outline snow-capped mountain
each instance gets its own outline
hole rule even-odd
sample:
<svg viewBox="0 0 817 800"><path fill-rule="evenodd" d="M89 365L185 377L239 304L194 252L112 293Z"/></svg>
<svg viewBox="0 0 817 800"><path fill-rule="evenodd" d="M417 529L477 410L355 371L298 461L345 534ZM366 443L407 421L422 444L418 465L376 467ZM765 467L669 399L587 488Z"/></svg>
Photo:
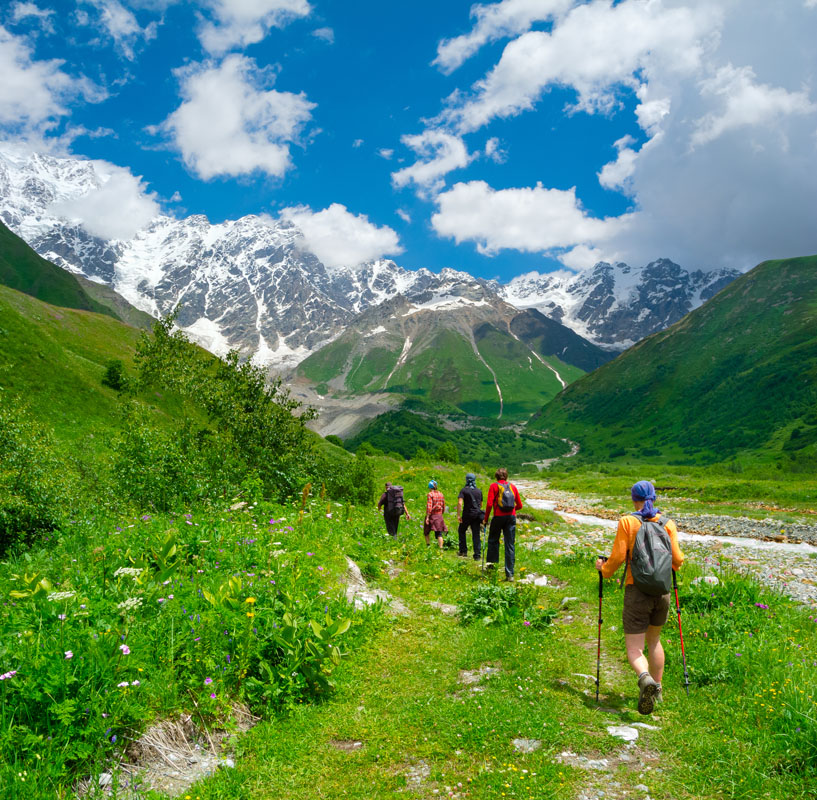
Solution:
<svg viewBox="0 0 817 800"><path fill-rule="evenodd" d="M735 272L691 273L666 260L657 261L641 269L601 263L589 272L573 276L530 273L501 286L455 270L407 270L387 259L352 267L328 268L302 247L300 231L290 222L254 215L213 225L201 214L180 219L159 214L132 236L117 239L91 233L100 227L76 222L75 207L99 208L108 182L119 178L104 162L21 152L11 145L0 144L0 218L44 257L71 272L111 286L131 304L154 315L166 314L182 302L178 323L191 338L219 355L232 348L278 370L288 369L339 335L354 316L400 294L412 301L456 303L485 292L520 308L535 308L601 346L618 350L672 323L739 274Z"/></svg>
<svg viewBox="0 0 817 800"><path fill-rule="evenodd" d="M425 295L453 296L480 282L466 273L447 269L437 274L426 270L408 271L385 259L355 267L327 269L317 258L299 247L300 231L290 223L256 215L214 225L200 214L182 219L159 215L128 240L105 240L63 217L62 209L71 202L99 189L109 178L97 162L38 154L22 156L0 145L0 218L43 256L69 271L110 285L133 305L158 317L182 303L178 323L190 337L214 353L223 354L231 347L279 369L290 367L339 334L354 315L400 293L410 297Z"/></svg>
<svg viewBox="0 0 817 800"><path fill-rule="evenodd" d="M593 269L577 274L558 273L542 274L534 272L520 276L498 289L501 296L517 308L535 308L545 315L560 322L599 346L611 349L625 349L641 339L674 323L718 292L742 273L737 270L689 271L667 259L659 259L643 267L632 267L621 262L614 264L599 262Z"/></svg>

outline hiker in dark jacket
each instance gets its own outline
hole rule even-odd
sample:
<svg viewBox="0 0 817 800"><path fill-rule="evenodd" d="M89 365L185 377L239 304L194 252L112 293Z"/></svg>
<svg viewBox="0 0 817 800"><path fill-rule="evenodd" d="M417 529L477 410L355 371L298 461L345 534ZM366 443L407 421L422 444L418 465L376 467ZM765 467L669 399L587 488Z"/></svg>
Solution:
<svg viewBox="0 0 817 800"><path fill-rule="evenodd" d="M598 558L596 567L604 578L611 578L622 563L627 563L623 604L623 626L628 661L638 677L639 694L638 711L642 714L651 714L655 703L662 700L662 679L665 662L665 655L660 639L661 630L667 619L670 603L669 593L655 596L646 594L635 585L630 559L639 529L644 521L658 522L664 529L670 541L672 556L672 569L678 571L686 558L679 547L675 522L663 517L660 509L655 508L656 492L650 481L639 481L631 487L631 497L635 511L620 518L611 553L608 559ZM645 643L649 657L644 655Z"/></svg>
<svg viewBox="0 0 817 800"><path fill-rule="evenodd" d="M484 524L487 526L493 511L494 519L490 521L486 559L488 569L494 568L499 559L499 544L500 536L504 538L505 572L505 580L514 581L515 553L516 513L523 506L517 488L508 482L508 472L504 467L495 471L496 481L490 486L486 503ZM506 497L511 501L506 504L504 501Z"/></svg>
<svg viewBox="0 0 817 800"><path fill-rule="evenodd" d="M443 535L448 530L444 520L443 514L445 510L445 500L442 492L438 490L436 480L431 480L428 485L429 491L427 495L427 500L426 513L424 527L424 535L427 546L430 545L430 533L434 531L440 550L444 548L444 540Z"/></svg>
<svg viewBox="0 0 817 800"><path fill-rule="evenodd" d="M484 514L481 508L483 498L482 491L476 487L476 476L472 473L467 473L465 477L466 484L461 490L458 496L458 522L459 547L458 555L464 557L468 556L467 541L467 531L470 526L472 535L473 549L473 558L479 561L481 554L480 527Z"/></svg>
<svg viewBox="0 0 817 800"><path fill-rule="evenodd" d="M408 522L412 519L405 505L402 491L402 487L393 487L390 482L386 482L384 491L381 496L377 506L378 510L383 509L383 515L386 526L387 532L391 537L397 537L400 516L404 513ZM399 488L399 492L394 491Z"/></svg>

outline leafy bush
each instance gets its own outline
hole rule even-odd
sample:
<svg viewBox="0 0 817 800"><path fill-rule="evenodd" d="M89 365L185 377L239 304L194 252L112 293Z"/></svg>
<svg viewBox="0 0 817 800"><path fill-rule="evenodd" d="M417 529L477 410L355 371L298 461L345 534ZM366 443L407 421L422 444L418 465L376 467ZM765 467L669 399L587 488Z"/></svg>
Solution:
<svg viewBox="0 0 817 800"><path fill-rule="evenodd" d="M17 544L28 542L39 532L53 530L63 522L72 505L69 501L71 494L66 465L54 453L54 445L50 433L32 421L22 409L12 405L5 398L0 405L0 553Z"/></svg>
<svg viewBox="0 0 817 800"><path fill-rule="evenodd" d="M325 436L326 441L339 447L343 448L344 446L343 440L339 436L332 434Z"/></svg>
<svg viewBox="0 0 817 800"><path fill-rule="evenodd" d="M126 374L123 362L119 359L115 359L108 362L101 381L103 385L107 386L121 393L126 392L130 386L130 382Z"/></svg>
<svg viewBox="0 0 817 800"><path fill-rule="evenodd" d="M501 623L520 616L528 598L523 588L512 585L502 585L494 583L483 583L459 599L459 614L460 622L465 625L479 621L486 626L496 623Z"/></svg>

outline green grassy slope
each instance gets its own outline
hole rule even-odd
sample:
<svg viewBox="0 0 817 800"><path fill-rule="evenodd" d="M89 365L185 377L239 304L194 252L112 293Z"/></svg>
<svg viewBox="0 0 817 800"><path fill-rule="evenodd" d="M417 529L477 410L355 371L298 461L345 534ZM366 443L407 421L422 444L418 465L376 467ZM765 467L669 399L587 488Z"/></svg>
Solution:
<svg viewBox="0 0 817 800"><path fill-rule="evenodd" d="M450 329L442 329L425 349L396 370L389 384L389 390L410 396L418 396L432 400L446 402L476 416L497 416L499 412L499 399L491 372L475 356L471 344L460 334Z"/></svg>
<svg viewBox="0 0 817 800"><path fill-rule="evenodd" d="M803 458L813 455L817 441L817 256L764 262L673 326L640 342L621 356L570 386L545 408L534 424L580 441L585 455L596 458L639 454L679 456L701 460L720 460L745 449L783 452Z"/></svg>
<svg viewBox="0 0 817 800"><path fill-rule="evenodd" d="M137 328L150 329L155 319L151 315L136 308L127 301L107 284L100 284L78 275L74 276L81 287L95 302L108 309L117 317L127 324Z"/></svg>
<svg viewBox="0 0 817 800"><path fill-rule="evenodd" d="M71 274L42 258L21 239L0 222L0 283L11 288L57 306L94 311L120 319L119 314L112 308L94 299Z"/></svg>
<svg viewBox="0 0 817 800"><path fill-rule="evenodd" d="M486 323L475 331L475 338L481 355L493 369L503 394L503 417L527 417L539 407L543 398L554 397L563 388L554 372L533 356L527 346L491 325ZM573 367L572 374L583 374L581 370ZM563 380L568 380L566 375Z"/></svg>
<svg viewBox="0 0 817 800"><path fill-rule="evenodd" d="M35 417L53 429L59 441L70 447L80 443L93 448L95 439L116 427L120 408L117 393L100 382L109 360L118 359L124 361L126 372L133 373L133 353L141 332L108 316L87 311L57 307L0 285L0 397L6 399L19 398L27 405ZM159 414L180 415L186 412L173 397L153 395L141 398L156 408Z"/></svg>

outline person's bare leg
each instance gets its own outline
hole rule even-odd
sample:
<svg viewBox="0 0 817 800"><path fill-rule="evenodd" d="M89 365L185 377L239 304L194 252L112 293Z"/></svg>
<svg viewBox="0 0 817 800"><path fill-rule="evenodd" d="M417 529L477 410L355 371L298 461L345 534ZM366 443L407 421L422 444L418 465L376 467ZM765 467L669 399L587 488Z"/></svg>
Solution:
<svg viewBox="0 0 817 800"><path fill-rule="evenodd" d="M430 538L428 533L424 533L426 545L429 546L430 544Z"/></svg>
<svg viewBox="0 0 817 800"><path fill-rule="evenodd" d="M643 653L646 633L638 634L625 634L625 641L628 661L638 677L645 672L649 672L649 663Z"/></svg>
<svg viewBox="0 0 817 800"><path fill-rule="evenodd" d="M441 535L437 537L439 548L441 551L444 547L444 540L442 536Z"/></svg>
<svg viewBox="0 0 817 800"><path fill-rule="evenodd" d="M645 635L648 652L649 670L651 675L656 682L660 684L662 682L665 660L664 650L660 641L661 627L653 626L649 626Z"/></svg>

